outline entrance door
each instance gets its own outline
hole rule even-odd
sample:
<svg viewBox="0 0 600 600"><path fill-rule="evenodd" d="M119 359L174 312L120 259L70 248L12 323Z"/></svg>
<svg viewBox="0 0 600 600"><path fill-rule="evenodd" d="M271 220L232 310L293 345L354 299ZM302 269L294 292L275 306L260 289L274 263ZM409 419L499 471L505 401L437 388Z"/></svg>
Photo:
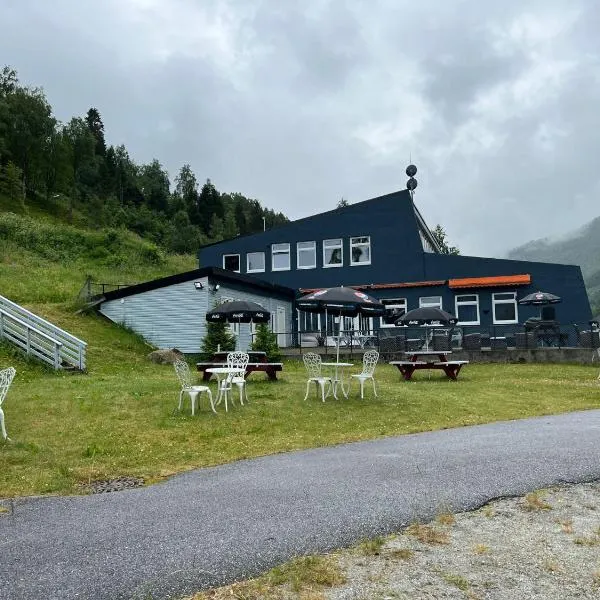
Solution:
<svg viewBox="0 0 600 600"><path fill-rule="evenodd" d="M277 306L276 311L275 327L275 331L277 334L277 338L279 347L287 347L287 338L286 329L287 325L286 320L286 314L285 307Z"/></svg>

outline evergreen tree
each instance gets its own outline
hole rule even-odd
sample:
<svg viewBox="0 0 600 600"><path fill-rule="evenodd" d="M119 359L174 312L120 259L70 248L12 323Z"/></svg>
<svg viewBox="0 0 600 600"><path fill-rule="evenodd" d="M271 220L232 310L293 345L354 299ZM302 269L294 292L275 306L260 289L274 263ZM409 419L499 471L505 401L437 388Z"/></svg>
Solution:
<svg viewBox="0 0 600 600"><path fill-rule="evenodd" d="M238 231L233 209L228 209L225 214L225 217L223 223L223 239L232 239L238 235Z"/></svg>
<svg viewBox="0 0 600 600"><path fill-rule="evenodd" d="M203 186L200 194L199 201L200 225L207 234L214 238L214 234L211 233L212 225L212 219L215 215L222 221L224 217L224 208L219 193L209 178Z"/></svg>
<svg viewBox="0 0 600 600"><path fill-rule="evenodd" d="M448 243L445 231L442 226L438 224L433 230L432 234L438 245L442 254L458 255L461 253L457 247L451 246Z"/></svg>
<svg viewBox="0 0 600 600"><path fill-rule="evenodd" d="M220 351L231 351L235 350L236 342L236 337L230 330L228 324L224 322L221 323L207 322L207 332L201 343L201 353L204 360L210 360L215 352Z"/></svg>
<svg viewBox="0 0 600 600"><path fill-rule="evenodd" d="M106 152L106 147L104 133L104 126L98 110L92 107L88 111L85 120L90 131L96 140L95 153L100 156L104 156Z"/></svg>
<svg viewBox="0 0 600 600"><path fill-rule="evenodd" d="M195 176L189 164L184 164L175 180L176 183L175 192L183 201L189 217L190 223L197 225L201 225L201 217L199 209L199 205L198 184Z"/></svg>
<svg viewBox="0 0 600 600"><path fill-rule="evenodd" d="M342 208L350 205L349 204L349 203L343 196L338 203L337 202L336 208Z"/></svg>
<svg viewBox="0 0 600 600"><path fill-rule="evenodd" d="M267 356L267 360L271 362L278 361L281 357L281 355L277 340L277 335L269 329L267 324L262 323L257 325L256 333L252 345L252 350L265 352Z"/></svg>

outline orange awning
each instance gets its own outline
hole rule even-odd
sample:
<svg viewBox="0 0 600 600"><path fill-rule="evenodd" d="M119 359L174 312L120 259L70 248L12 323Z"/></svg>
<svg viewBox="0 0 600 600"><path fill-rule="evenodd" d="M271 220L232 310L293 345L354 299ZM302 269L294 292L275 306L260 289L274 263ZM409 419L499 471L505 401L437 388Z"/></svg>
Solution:
<svg viewBox="0 0 600 600"><path fill-rule="evenodd" d="M531 274L519 274L521 275L497 276L470 278L450 279L448 283L450 288L477 288L503 286L510 286L527 285L531 283Z"/></svg>

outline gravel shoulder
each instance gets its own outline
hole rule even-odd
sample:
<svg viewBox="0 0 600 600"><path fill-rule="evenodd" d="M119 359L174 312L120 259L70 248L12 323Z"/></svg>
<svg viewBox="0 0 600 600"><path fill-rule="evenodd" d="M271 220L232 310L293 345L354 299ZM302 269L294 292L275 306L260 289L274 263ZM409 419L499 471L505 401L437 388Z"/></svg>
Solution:
<svg viewBox="0 0 600 600"><path fill-rule="evenodd" d="M429 524L414 524L398 534L365 542L353 548L323 556L324 564L337 570L339 583L327 587L311 581L294 591L288 582L280 586L256 585L256 581L217 589L194 596L195 600L237 598L357 600L434 599L510 600L596 599L600 597L600 482L547 489L521 497L494 501L475 511L455 514L441 514Z"/></svg>

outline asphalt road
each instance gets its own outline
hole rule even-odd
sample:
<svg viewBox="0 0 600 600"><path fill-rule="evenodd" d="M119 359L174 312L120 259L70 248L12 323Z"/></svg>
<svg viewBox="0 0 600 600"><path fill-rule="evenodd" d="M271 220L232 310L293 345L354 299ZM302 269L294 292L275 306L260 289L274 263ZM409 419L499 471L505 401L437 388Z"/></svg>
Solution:
<svg viewBox="0 0 600 600"><path fill-rule="evenodd" d="M431 518L441 510L459 511L475 508L496 497L519 494L552 484L600 479L600 410L440 431L277 455L187 473L148 488L82 497L45 497L14 500L11 514L0 515L0 599L92 599L97 600L178 598L182 595L259 573L298 554L319 552L352 544L361 538L392 532L414 520Z"/></svg>

